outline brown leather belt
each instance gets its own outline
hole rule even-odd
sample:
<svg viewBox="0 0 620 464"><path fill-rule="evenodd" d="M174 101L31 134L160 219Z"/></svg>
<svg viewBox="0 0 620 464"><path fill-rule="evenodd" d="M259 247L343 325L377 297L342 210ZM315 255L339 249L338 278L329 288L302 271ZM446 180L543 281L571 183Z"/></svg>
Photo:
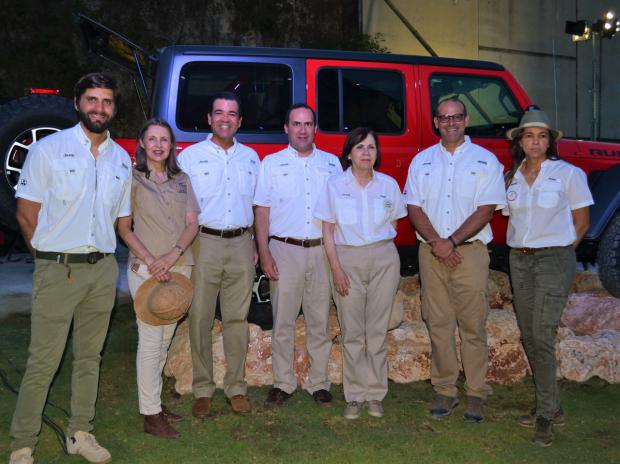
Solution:
<svg viewBox="0 0 620 464"><path fill-rule="evenodd" d="M48 252L35 250L35 258L54 261L58 263L66 264L85 263L94 264L112 253L90 252L92 253L70 253Z"/></svg>
<svg viewBox="0 0 620 464"><path fill-rule="evenodd" d="M272 236L269 238L276 240L289 244L291 244L307 248L323 245L323 238L311 239L297 239L288 237L284 237Z"/></svg>
<svg viewBox="0 0 620 464"><path fill-rule="evenodd" d="M243 228L224 230L214 229L204 226L200 226L200 232L210 235L218 236L222 238L232 238L237 237L245 233L249 229L246 227L241 227Z"/></svg>
<svg viewBox="0 0 620 464"><path fill-rule="evenodd" d="M520 248L512 248L512 250L525 254L529 255L548 250L559 249L565 248L566 247L555 246L553 247L548 247L530 248L526 247Z"/></svg>

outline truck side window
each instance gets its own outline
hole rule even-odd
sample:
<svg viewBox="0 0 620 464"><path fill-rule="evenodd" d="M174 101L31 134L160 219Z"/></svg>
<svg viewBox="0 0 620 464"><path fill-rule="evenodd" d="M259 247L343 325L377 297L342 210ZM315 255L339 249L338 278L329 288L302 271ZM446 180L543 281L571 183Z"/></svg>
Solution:
<svg viewBox="0 0 620 464"><path fill-rule="evenodd" d="M433 74L430 79L431 108L435 108L438 102L448 97L458 97L465 105L470 118L470 123L465 132L471 137L494 138L504 138L507 130L518 125L523 112L509 88L503 80L494 77L448 74Z"/></svg>
<svg viewBox="0 0 620 464"><path fill-rule="evenodd" d="M404 130L405 124L404 81L401 73L394 71L342 68L324 68L319 70L317 82L318 99L317 112L319 129L325 132L348 132L356 127L363 126L369 126L379 133L390 134L401 134Z"/></svg>
<svg viewBox="0 0 620 464"><path fill-rule="evenodd" d="M207 117L213 95L223 91L230 91L238 95L241 101L243 121L239 133L281 133L285 114L292 101L292 71L288 66L277 64L203 61L188 63L182 68L180 76L179 93L176 116L178 128L192 132L210 132Z"/></svg>

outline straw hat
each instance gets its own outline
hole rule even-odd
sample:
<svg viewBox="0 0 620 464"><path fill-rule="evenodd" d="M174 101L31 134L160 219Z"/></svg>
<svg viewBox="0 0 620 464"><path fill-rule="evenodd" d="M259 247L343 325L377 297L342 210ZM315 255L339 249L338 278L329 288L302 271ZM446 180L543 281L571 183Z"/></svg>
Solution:
<svg viewBox="0 0 620 464"><path fill-rule="evenodd" d="M519 126L508 130L506 133L507 138L512 140L518 135L521 130L529 127L544 128L550 131L555 141L561 139L563 135L562 131L556 129L551 126L549 118L545 112L534 106L526 111L522 117Z"/></svg>
<svg viewBox="0 0 620 464"><path fill-rule="evenodd" d="M134 300L134 309L139 319L148 324L153 325L166 325L174 323L184 316L190 306L193 295L193 290L191 282L187 277L175 272L170 272L171 277L168 282L158 282L155 277L151 277L142 283L136 292Z"/></svg>

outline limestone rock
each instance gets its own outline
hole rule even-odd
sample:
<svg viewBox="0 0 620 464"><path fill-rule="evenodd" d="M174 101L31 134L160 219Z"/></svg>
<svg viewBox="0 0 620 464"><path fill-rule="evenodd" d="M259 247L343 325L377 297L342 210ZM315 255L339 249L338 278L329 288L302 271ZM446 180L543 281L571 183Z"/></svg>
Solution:
<svg viewBox="0 0 620 464"><path fill-rule="evenodd" d="M590 335L579 336L570 334L569 330L565 329L561 335L562 337L556 347L556 356L558 360L558 375L567 379L579 382L585 381L592 377L597 376L611 383L620 383L620 332L615 330L603 330Z"/></svg>
<svg viewBox="0 0 620 464"><path fill-rule="evenodd" d="M431 347L428 332L425 324L420 321L413 321L409 322L404 322L397 328L388 333L388 377L393 381L397 383L406 383L430 378L430 367Z"/></svg>
<svg viewBox="0 0 620 464"><path fill-rule="evenodd" d="M610 296L610 294L604 289L597 272L583 271L581 272L577 272L573 283L570 290L570 293L587 293L600 296Z"/></svg>
<svg viewBox="0 0 620 464"><path fill-rule="evenodd" d="M488 292L489 308L497 308L512 309L512 294L510 282L508 275L500 271L490 270L489 275L487 291Z"/></svg>
<svg viewBox="0 0 620 464"><path fill-rule="evenodd" d="M604 329L620 331L620 299L612 297L604 297L578 293L569 295L567 305L561 318L561 325L568 327L577 335L589 335Z"/></svg>

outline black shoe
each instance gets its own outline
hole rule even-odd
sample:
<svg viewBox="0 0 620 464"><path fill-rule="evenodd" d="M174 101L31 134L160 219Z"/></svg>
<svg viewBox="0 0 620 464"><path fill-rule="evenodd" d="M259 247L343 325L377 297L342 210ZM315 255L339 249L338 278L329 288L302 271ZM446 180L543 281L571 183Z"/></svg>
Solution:
<svg viewBox="0 0 620 464"><path fill-rule="evenodd" d="M523 427L530 428L534 428L536 421L536 410L537 409L533 408L529 415L520 416L517 421L519 425ZM564 414L561 406L556 412L552 420L554 426L563 427L566 423Z"/></svg>
<svg viewBox="0 0 620 464"><path fill-rule="evenodd" d="M553 421L542 417L536 417L535 431L534 435L532 439L532 443L536 446L541 447L548 447L552 445L554 436L553 435Z"/></svg>
<svg viewBox="0 0 620 464"><path fill-rule="evenodd" d="M466 410L463 416L465 422L472 423L480 423L485 420L484 411L484 400L481 398L473 396L467 396L467 405Z"/></svg>
<svg viewBox="0 0 620 464"><path fill-rule="evenodd" d="M312 396L318 405L324 407L329 407L333 406L333 397L330 392L324 389L313 392Z"/></svg>
<svg viewBox="0 0 620 464"><path fill-rule="evenodd" d="M277 387L272 387L269 391L266 399L264 405L265 407L270 408L276 406L281 406L293 395L288 393Z"/></svg>
<svg viewBox="0 0 620 464"><path fill-rule="evenodd" d="M458 398L437 394L431 406L430 413L432 417L436 418L440 418L449 416L452 412L455 407L458 406L459 402Z"/></svg>

